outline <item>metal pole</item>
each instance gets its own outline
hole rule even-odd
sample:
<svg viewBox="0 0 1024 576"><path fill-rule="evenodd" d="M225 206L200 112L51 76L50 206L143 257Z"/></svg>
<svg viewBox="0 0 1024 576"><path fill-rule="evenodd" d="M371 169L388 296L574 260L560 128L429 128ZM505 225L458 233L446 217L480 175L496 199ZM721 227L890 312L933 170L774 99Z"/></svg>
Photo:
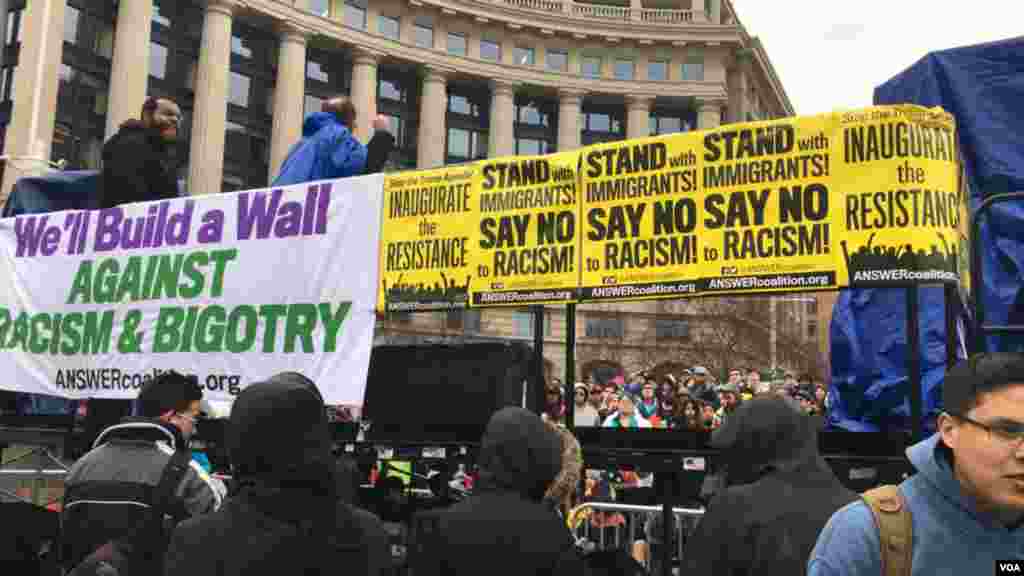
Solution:
<svg viewBox="0 0 1024 576"><path fill-rule="evenodd" d="M570 303L565 307L566 319L566 339L565 368L565 388L564 397L570 399L567 403L566 424L570 431L574 431L575 393L575 356L576 334L576 304Z"/></svg>
<svg viewBox="0 0 1024 576"><path fill-rule="evenodd" d="M954 284L946 284L944 288L946 359L947 368L951 368L956 364L958 355L958 347L957 320L956 316L957 310L956 304L959 298L959 293L958 286Z"/></svg>
<svg viewBox="0 0 1024 576"><path fill-rule="evenodd" d="M777 349L778 345L777 320L777 302L774 295L769 296L770 302L770 356L770 361L772 376L770 377L774 380L777 367Z"/></svg>
<svg viewBox="0 0 1024 576"><path fill-rule="evenodd" d="M919 288L915 285L906 288L907 367L912 425L912 440L916 442L921 441L923 434L923 413L921 383L921 365L920 360L921 348L919 326Z"/></svg>
<svg viewBox="0 0 1024 576"><path fill-rule="evenodd" d="M534 344L535 380L537 389L535 393L537 398L539 399L538 412L543 413L546 407L546 385L544 375L544 357L543 353L544 339L544 321L545 311L542 305L533 306L534 320L533 318Z"/></svg>

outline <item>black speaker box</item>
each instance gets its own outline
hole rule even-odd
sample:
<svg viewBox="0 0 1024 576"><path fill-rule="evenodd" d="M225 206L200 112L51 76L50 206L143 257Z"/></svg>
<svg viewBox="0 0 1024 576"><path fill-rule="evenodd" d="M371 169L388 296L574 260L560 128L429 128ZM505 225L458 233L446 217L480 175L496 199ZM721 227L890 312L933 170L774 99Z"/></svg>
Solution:
<svg viewBox="0 0 1024 576"><path fill-rule="evenodd" d="M478 442L492 414L504 406L524 406L537 412L532 349L525 344L487 343L470 343L465 345L432 344L404 346L378 346L372 351L362 418L371 422L367 438L372 441L413 442Z"/></svg>

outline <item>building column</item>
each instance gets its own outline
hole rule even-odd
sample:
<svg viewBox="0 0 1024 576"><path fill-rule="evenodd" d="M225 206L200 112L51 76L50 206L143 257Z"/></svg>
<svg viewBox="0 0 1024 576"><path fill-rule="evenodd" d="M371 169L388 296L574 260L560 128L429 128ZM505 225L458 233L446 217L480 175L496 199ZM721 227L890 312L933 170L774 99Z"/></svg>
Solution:
<svg viewBox="0 0 1024 576"><path fill-rule="evenodd" d="M301 138L304 112L306 67L306 46L309 33L305 30L290 24L284 24L279 29L279 48L274 94L273 117L268 181L273 181L292 146Z"/></svg>
<svg viewBox="0 0 1024 576"><path fill-rule="evenodd" d="M139 118L142 106L146 98L149 68L149 51L151 32L151 22L153 11L153 0L136 0L125 2L119 2L115 33L108 106L106 118L106 138L113 136L124 121Z"/></svg>
<svg viewBox="0 0 1024 576"><path fill-rule="evenodd" d="M640 138L650 136L649 127L650 108L654 98L647 96L626 96L627 120L627 139Z"/></svg>
<svg viewBox="0 0 1024 576"><path fill-rule="evenodd" d="M580 139L581 133L579 125L579 118L581 110L581 104L584 92L564 89L559 91L558 138L558 151L567 151L576 149L580 147Z"/></svg>
<svg viewBox="0 0 1024 576"><path fill-rule="evenodd" d="M0 199L0 204L4 203L15 181L22 177L38 175L48 171L56 115L59 75L55 72L61 68L66 0L33 0L28 2L22 16L21 25L23 29L19 55L19 64L15 69L13 81L17 87L9 123L7 127L3 152L6 157Z"/></svg>
<svg viewBox="0 0 1024 576"><path fill-rule="evenodd" d="M711 11L707 16L709 20L712 24L721 24L721 0L710 0L710 5Z"/></svg>
<svg viewBox="0 0 1024 576"><path fill-rule="evenodd" d="M193 195L219 193L222 189L226 122L229 83L233 11L236 5L235 0L207 0L197 74L191 135L188 192Z"/></svg>
<svg viewBox="0 0 1024 576"><path fill-rule="evenodd" d="M492 92L489 128L489 140L488 157L493 158L515 155L514 110L515 84L500 80L493 80L491 84Z"/></svg>
<svg viewBox="0 0 1024 576"><path fill-rule="evenodd" d="M422 84L417 144L417 169L427 169L440 167L445 164L446 156L446 141L447 79L445 73L433 68L425 68Z"/></svg>
<svg viewBox="0 0 1024 576"><path fill-rule="evenodd" d="M698 129L701 130L716 128L720 126L722 121L721 115L724 102L716 99L714 100L702 100L698 101L697 111Z"/></svg>
<svg viewBox="0 0 1024 576"><path fill-rule="evenodd" d="M379 55L363 49L357 49L354 54L350 98L356 110L356 118L354 134L357 139L365 143L369 140L372 130L372 123L377 114L378 63Z"/></svg>

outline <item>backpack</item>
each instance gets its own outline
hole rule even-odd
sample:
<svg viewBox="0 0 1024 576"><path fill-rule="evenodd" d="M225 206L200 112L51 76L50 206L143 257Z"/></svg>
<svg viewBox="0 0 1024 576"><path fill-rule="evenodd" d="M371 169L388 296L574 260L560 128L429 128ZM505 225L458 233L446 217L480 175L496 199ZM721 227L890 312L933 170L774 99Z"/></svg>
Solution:
<svg viewBox="0 0 1024 576"><path fill-rule="evenodd" d="M861 495L862 500L866 503L871 511L879 531L879 538L881 546L880 554L883 576L911 576L913 543L912 515L897 485L882 485L866 492Z"/></svg>
<svg viewBox="0 0 1024 576"><path fill-rule="evenodd" d="M116 537L106 541L74 566L69 576L104 573L111 570L113 574L149 573L148 562L157 557L162 561L163 551L166 547L169 535L165 525L165 516L170 515L175 522L184 519L183 503L175 499L175 491L182 481L189 468L191 456L189 451L180 450L174 453L163 470L159 482L152 490L150 504L137 516L129 530L123 532L124 536Z"/></svg>

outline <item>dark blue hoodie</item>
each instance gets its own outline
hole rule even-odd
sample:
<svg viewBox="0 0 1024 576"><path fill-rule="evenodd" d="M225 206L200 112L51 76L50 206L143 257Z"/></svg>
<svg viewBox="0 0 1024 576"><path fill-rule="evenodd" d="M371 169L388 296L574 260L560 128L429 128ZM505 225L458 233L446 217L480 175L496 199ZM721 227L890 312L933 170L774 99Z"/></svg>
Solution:
<svg viewBox="0 0 1024 576"><path fill-rule="evenodd" d="M333 113L317 112L306 116L303 127L303 137L290 151L272 185L276 187L329 179L344 178L363 174L367 160L367 150L338 119Z"/></svg>
<svg viewBox="0 0 1024 576"><path fill-rule="evenodd" d="M907 456L918 472L899 486L913 518L912 576L941 574L958 575L993 574L995 560L1024 559L1024 528L1007 529L988 515L980 513L967 496L963 494L949 462L939 447L938 434L907 449ZM856 501L837 511L821 533L808 565L808 576L877 576L881 574L879 533L870 510L862 501Z"/></svg>

